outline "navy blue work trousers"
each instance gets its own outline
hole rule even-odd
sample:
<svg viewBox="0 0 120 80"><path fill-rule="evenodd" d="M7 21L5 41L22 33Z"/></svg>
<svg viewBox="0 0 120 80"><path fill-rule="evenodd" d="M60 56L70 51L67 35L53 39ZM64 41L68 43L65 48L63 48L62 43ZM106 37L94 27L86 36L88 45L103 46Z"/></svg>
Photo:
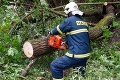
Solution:
<svg viewBox="0 0 120 80"><path fill-rule="evenodd" d="M63 70L73 67L86 66L86 61L87 63L88 58L72 58L65 55L63 56L58 58L52 61L50 65L50 69L52 74L52 77L56 79L62 79L63 77Z"/></svg>

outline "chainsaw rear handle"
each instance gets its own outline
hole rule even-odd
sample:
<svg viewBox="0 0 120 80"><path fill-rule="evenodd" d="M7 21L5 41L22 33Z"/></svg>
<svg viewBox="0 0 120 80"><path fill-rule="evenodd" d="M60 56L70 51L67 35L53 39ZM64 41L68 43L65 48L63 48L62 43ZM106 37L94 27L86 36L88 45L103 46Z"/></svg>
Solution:
<svg viewBox="0 0 120 80"><path fill-rule="evenodd" d="M62 45L58 48L62 50L66 50L66 45Z"/></svg>
<svg viewBox="0 0 120 80"><path fill-rule="evenodd" d="M51 32L49 31L47 36L47 40L51 34Z"/></svg>

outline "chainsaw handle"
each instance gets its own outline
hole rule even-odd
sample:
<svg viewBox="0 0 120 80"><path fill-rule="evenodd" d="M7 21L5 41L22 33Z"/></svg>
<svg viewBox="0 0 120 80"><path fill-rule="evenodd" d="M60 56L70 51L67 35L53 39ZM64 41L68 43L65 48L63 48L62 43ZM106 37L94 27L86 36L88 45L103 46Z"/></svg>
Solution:
<svg viewBox="0 0 120 80"><path fill-rule="evenodd" d="M50 35L50 33L49 31L46 38L48 39Z"/></svg>
<svg viewBox="0 0 120 80"><path fill-rule="evenodd" d="M54 35L50 33L52 32L50 31L49 30L47 37L46 36L47 40L49 39L50 35Z"/></svg>
<svg viewBox="0 0 120 80"><path fill-rule="evenodd" d="M65 45L67 43L63 42L62 41L61 45Z"/></svg>
<svg viewBox="0 0 120 80"><path fill-rule="evenodd" d="M66 50L67 46L66 42L62 42L61 44L61 48L59 49Z"/></svg>
<svg viewBox="0 0 120 80"><path fill-rule="evenodd" d="M48 45L48 41L51 34L51 32L49 31L46 38L47 39L47 43Z"/></svg>

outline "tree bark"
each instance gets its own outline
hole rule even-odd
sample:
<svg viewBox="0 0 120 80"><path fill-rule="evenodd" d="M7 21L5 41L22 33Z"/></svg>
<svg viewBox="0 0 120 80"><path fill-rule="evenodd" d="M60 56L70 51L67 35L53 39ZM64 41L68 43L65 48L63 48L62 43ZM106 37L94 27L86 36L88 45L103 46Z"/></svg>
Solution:
<svg viewBox="0 0 120 80"><path fill-rule="evenodd" d="M47 42L47 38L46 37L42 37L40 38L26 41L23 46L23 50L26 56L30 58L33 58L41 56L47 54L52 53L55 49L49 46L48 46Z"/></svg>
<svg viewBox="0 0 120 80"><path fill-rule="evenodd" d="M120 28L115 28L114 30L113 28L113 33L111 38L110 38L108 42L109 44L110 45L111 45L117 42L120 42ZM120 46L119 47L120 49Z"/></svg>
<svg viewBox="0 0 120 80"><path fill-rule="evenodd" d="M114 19L114 14L112 13L107 14L103 19L102 19L92 28L91 29L89 32L90 39L93 40L97 39L98 38L103 34L102 27L107 26L109 26L112 22L113 17Z"/></svg>

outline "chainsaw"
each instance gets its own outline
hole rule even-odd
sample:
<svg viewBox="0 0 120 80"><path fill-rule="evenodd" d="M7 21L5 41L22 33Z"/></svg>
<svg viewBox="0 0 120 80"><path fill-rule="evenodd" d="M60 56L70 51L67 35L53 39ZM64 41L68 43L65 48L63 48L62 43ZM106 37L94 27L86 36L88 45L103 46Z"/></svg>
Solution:
<svg viewBox="0 0 120 80"><path fill-rule="evenodd" d="M61 49L62 50L66 50L66 45L64 41L63 43L62 37L58 35L49 35L48 40L48 45L54 48Z"/></svg>

